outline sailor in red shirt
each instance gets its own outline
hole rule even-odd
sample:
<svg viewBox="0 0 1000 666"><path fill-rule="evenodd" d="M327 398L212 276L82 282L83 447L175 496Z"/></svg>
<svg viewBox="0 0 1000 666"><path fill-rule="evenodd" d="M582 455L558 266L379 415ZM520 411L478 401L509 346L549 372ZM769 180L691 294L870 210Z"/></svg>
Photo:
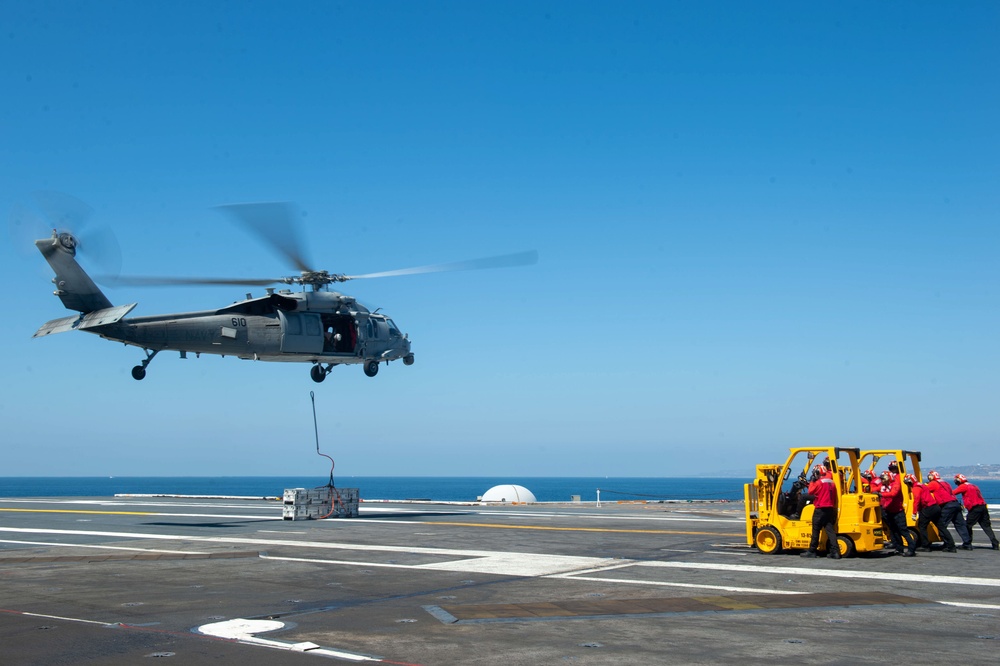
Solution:
<svg viewBox="0 0 1000 666"><path fill-rule="evenodd" d="M988 508L979 488L975 485L969 482L963 474L956 474L954 478L956 485L954 495L961 496L967 512L966 521L969 534L969 543L972 544L972 527L978 524L990 540L993 550L1000 550L1000 545L992 529Z"/></svg>
<svg viewBox="0 0 1000 666"><path fill-rule="evenodd" d="M912 488L914 503L913 509L915 517L919 516L917 527L920 539L920 550L930 551L930 540L927 533L927 525L933 522L937 528L944 542L944 547L947 552L957 552L954 541L941 518L941 509L927 487L917 482L913 474L906 474L903 481Z"/></svg>
<svg viewBox="0 0 1000 666"><path fill-rule="evenodd" d="M817 557L820 530L825 531L827 539L827 556L832 559L841 559L836 528L838 490L831 471L821 465L816 465L813 470L807 492L815 497L811 539L809 549L802 553L802 557Z"/></svg>
<svg viewBox="0 0 1000 666"><path fill-rule="evenodd" d="M963 513L961 505L954 496L949 484L942 480L939 473L933 470L928 475L929 482L926 486L941 507L941 520L944 525L953 524L959 536L962 540L962 548L966 550L972 550L971 540Z"/></svg>
<svg viewBox="0 0 1000 666"><path fill-rule="evenodd" d="M884 526L888 530L890 542L896 553L909 557L915 556L916 543L907 529L905 510L901 485L898 474L894 475L889 471L884 471L880 478L881 484L878 488Z"/></svg>
<svg viewBox="0 0 1000 666"><path fill-rule="evenodd" d="M861 479L861 491L864 493L869 493L874 492L871 485L875 484L875 478L871 470L865 470L860 473Z"/></svg>
<svg viewBox="0 0 1000 666"><path fill-rule="evenodd" d="M831 467L832 467L831 463L829 459L824 460L823 464L817 466L821 474L825 477L833 479L833 473Z"/></svg>

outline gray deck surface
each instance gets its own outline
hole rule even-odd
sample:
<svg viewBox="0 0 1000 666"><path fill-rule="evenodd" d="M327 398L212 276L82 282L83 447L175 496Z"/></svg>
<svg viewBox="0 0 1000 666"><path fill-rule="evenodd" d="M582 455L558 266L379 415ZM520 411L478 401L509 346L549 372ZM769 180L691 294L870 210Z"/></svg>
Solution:
<svg viewBox="0 0 1000 666"><path fill-rule="evenodd" d="M362 504L360 518L318 521L282 521L280 502L177 498L0 498L0 664L137 664L152 659L181 664L300 664L373 660L397 664L552 664L881 663L905 653L907 663L993 663L1000 648L1000 555L977 529L975 551L921 553L916 559L879 555L833 560L800 558L795 554L762 555L746 546L742 504L570 504L518 506L456 506L436 504ZM244 619L244 632L210 636L204 626ZM263 620L277 629L253 634Z"/></svg>

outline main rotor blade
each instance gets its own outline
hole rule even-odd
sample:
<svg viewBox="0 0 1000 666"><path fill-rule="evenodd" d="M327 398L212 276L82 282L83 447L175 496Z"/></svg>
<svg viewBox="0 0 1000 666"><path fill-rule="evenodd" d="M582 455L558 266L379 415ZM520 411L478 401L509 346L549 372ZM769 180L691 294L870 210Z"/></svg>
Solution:
<svg viewBox="0 0 1000 666"><path fill-rule="evenodd" d="M12 245L18 253L25 257L37 258L37 249L34 244L35 240L51 236L53 229L40 214L19 203L15 203L11 210L8 222L8 234Z"/></svg>
<svg viewBox="0 0 1000 666"><path fill-rule="evenodd" d="M95 227L91 226L82 237L77 237L77 252L83 256L85 261L107 276L116 276L120 273L122 265L122 252L116 235L110 227L105 226Z"/></svg>
<svg viewBox="0 0 1000 666"><path fill-rule="evenodd" d="M388 277L429 273L462 271L511 267L536 264L538 260L538 253L534 250L511 254L488 257L473 260L431 265L388 271L350 276L345 276L345 279L362 279Z"/></svg>
<svg viewBox="0 0 1000 666"><path fill-rule="evenodd" d="M298 208L290 202L266 202L256 203L236 204L217 206L218 210L227 213L240 224L251 231L286 258L300 271L313 271L305 257L300 238L300 221Z"/></svg>
<svg viewBox="0 0 1000 666"><path fill-rule="evenodd" d="M69 231L76 235L82 234L88 220L93 213L93 209L87 204L75 197L58 191L37 191L32 193L37 205L53 228L57 228L61 231Z"/></svg>
<svg viewBox="0 0 1000 666"><path fill-rule="evenodd" d="M264 286L285 282L285 280L278 278L257 279L247 278L194 278L139 276L99 276L99 280L105 284L116 286L198 286L221 285Z"/></svg>

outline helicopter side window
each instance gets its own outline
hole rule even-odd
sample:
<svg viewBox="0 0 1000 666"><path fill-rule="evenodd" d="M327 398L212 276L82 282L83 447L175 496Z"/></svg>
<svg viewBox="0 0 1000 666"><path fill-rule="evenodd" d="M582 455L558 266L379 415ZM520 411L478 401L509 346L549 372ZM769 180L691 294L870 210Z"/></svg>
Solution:
<svg viewBox="0 0 1000 666"><path fill-rule="evenodd" d="M402 337L400 332L394 323L391 319L386 319L389 329L389 333L390 337Z"/></svg>
<svg viewBox="0 0 1000 666"><path fill-rule="evenodd" d="M321 334L320 323L320 319L314 315L305 317L305 335L312 336L318 336Z"/></svg>
<svg viewBox="0 0 1000 666"><path fill-rule="evenodd" d="M370 339L374 337L372 320L371 322L370 318L367 322L366 330L367 336Z"/></svg>
<svg viewBox="0 0 1000 666"><path fill-rule="evenodd" d="M302 326L300 317L297 315L294 315L286 317L286 328L285 333L289 335L302 335Z"/></svg>

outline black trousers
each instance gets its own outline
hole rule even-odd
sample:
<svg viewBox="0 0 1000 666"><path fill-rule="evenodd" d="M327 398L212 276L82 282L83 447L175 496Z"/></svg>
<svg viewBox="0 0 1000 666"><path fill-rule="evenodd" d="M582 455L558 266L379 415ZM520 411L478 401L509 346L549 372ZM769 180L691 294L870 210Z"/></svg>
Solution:
<svg viewBox="0 0 1000 666"><path fill-rule="evenodd" d="M920 510L917 528L920 536L921 546L930 547L930 542L926 529L928 524L933 523L937 529L944 543L946 549L955 549L955 542L948 530L946 524L942 519L941 505L933 505Z"/></svg>
<svg viewBox="0 0 1000 666"><path fill-rule="evenodd" d="M896 551L900 552L905 548L914 553L917 546L908 530L905 511L900 511L896 512L883 512L883 524L889 530L890 538L890 544Z"/></svg>
<svg viewBox="0 0 1000 666"><path fill-rule="evenodd" d="M961 505L956 501L952 501L941 506L942 518L942 522L946 525L950 523L953 524L963 545L971 544L971 538L967 527L966 520L963 514Z"/></svg>
<svg viewBox="0 0 1000 666"><path fill-rule="evenodd" d="M997 544L998 541L992 529L987 505L983 504L969 509L966 518L966 522L969 535L969 542L971 545L972 539L972 526L978 524L986 535L990 540L991 544Z"/></svg>
<svg viewBox="0 0 1000 666"><path fill-rule="evenodd" d="M814 511L812 525L812 532L809 550L815 553L818 548L819 536L821 530L825 531L827 536L827 548L830 553L839 548L835 523L838 510L834 507L826 507L824 508L815 508Z"/></svg>

